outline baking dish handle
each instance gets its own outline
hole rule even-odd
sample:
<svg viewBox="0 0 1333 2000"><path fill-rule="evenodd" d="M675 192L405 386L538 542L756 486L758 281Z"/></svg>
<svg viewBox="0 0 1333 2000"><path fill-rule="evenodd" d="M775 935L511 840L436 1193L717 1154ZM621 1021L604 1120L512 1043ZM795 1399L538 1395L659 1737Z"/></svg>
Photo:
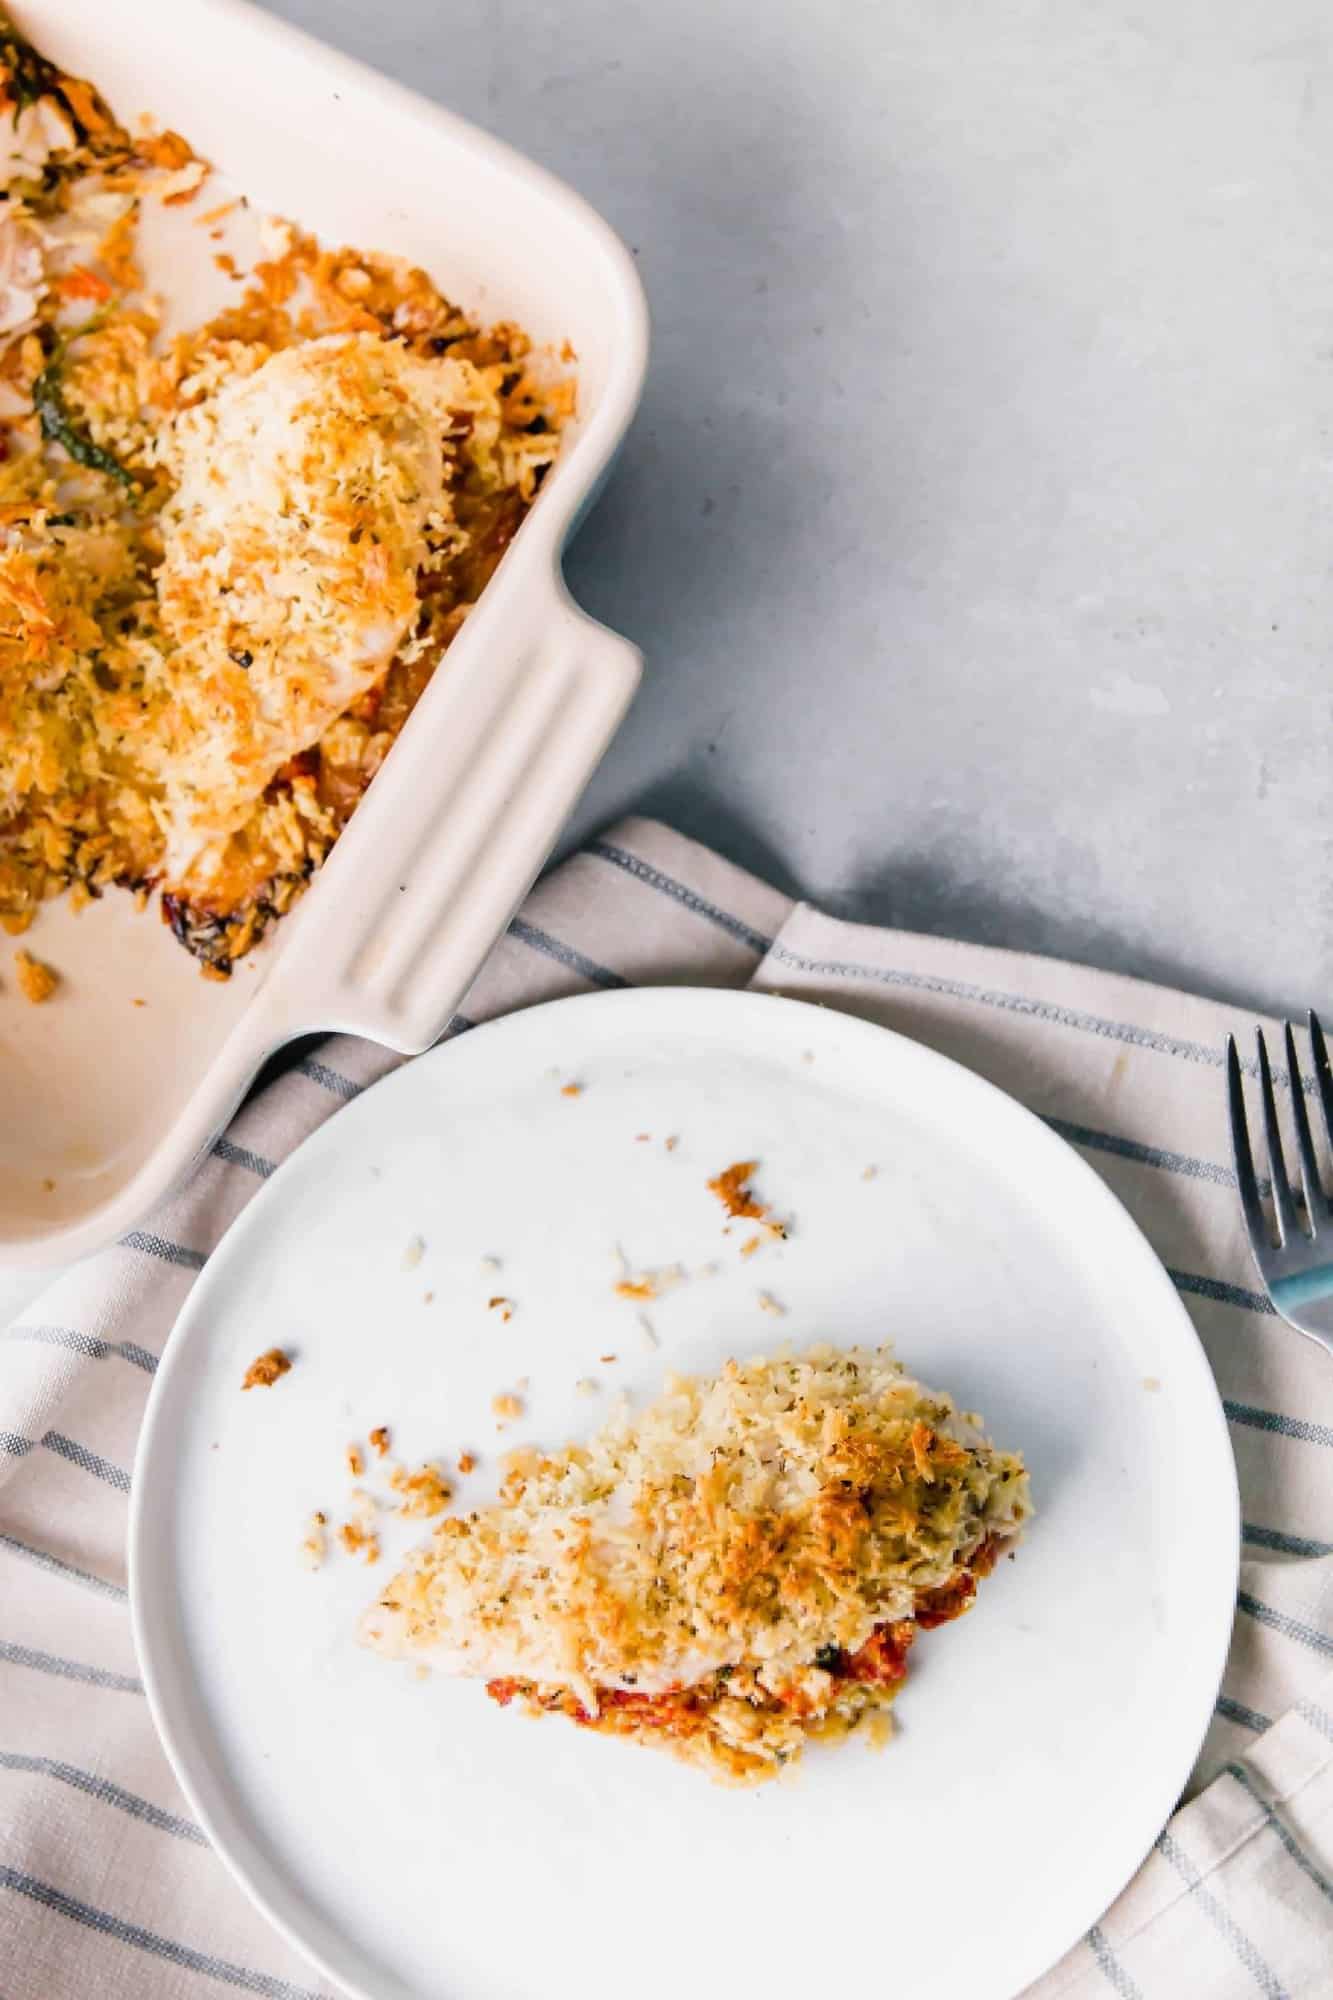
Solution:
<svg viewBox="0 0 1333 2000"><path fill-rule="evenodd" d="M419 1053L442 1036L482 962L533 882L634 696L643 665L637 647L582 613L560 583L547 616L522 640L495 626L481 672L465 670L461 658L439 672L293 920L256 1010L268 1048L314 1029L359 1033L404 1053ZM454 648L487 636L464 629Z"/></svg>

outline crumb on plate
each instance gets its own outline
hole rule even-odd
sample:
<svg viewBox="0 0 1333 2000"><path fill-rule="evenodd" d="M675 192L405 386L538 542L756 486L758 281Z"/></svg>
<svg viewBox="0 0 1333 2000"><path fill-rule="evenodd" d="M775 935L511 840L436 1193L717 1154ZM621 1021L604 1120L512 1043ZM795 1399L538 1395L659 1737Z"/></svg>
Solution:
<svg viewBox="0 0 1333 2000"><path fill-rule="evenodd" d="M506 1323L513 1318L514 1306L514 1301L502 1295L496 1295L489 1298L487 1302L487 1310L499 1310L502 1321Z"/></svg>
<svg viewBox="0 0 1333 2000"><path fill-rule="evenodd" d="M299 1554L304 1567L316 1569L322 1565L327 1551L327 1544L324 1532L326 1517L322 1511L316 1511L311 1516L304 1536L299 1546Z"/></svg>
<svg viewBox="0 0 1333 2000"><path fill-rule="evenodd" d="M414 1235L409 1241L404 1251L402 1265L403 1269L414 1269L422 1260L426 1246L423 1238L419 1235Z"/></svg>
<svg viewBox="0 0 1333 2000"><path fill-rule="evenodd" d="M292 1361L282 1349L275 1347L266 1351L251 1362L243 1378L242 1389L248 1390L256 1386L271 1386L292 1369Z"/></svg>
<svg viewBox="0 0 1333 2000"><path fill-rule="evenodd" d="M360 1552L366 1564L372 1564L379 1559L380 1549L378 1536L357 1522L344 1523L338 1530L339 1538L347 1551L354 1554Z"/></svg>
<svg viewBox="0 0 1333 2000"><path fill-rule="evenodd" d="M383 1458L387 1453L390 1447L390 1433L388 1427L382 1425L374 1428L369 1432L369 1441L377 1456Z"/></svg>
<svg viewBox="0 0 1333 2000"><path fill-rule="evenodd" d="M426 1462L415 1473L409 1473L403 1468L397 1468L389 1480L393 1490L402 1496L398 1510L406 1518L431 1518L443 1511L452 1497L452 1488L444 1478L438 1466Z"/></svg>
<svg viewBox="0 0 1333 2000"><path fill-rule="evenodd" d="M634 1273L622 1260L623 1275L613 1287L616 1296L629 1300L648 1301L656 1299L685 1281L686 1275L684 1268L679 1264Z"/></svg>
<svg viewBox="0 0 1333 2000"><path fill-rule="evenodd" d="M458 1472L463 1476L470 1474L475 1468L477 1462L473 1453L466 1450L459 1455L458 1462Z"/></svg>
<svg viewBox="0 0 1333 2000"><path fill-rule="evenodd" d="M520 1396L510 1392L502 1392L492 1398L491 1408L494 1415L503 1421L507 1421L516 1418L522 1414L523 1406Z"/></svg>
<svg viewBox="0 0 1333 2000"><path fill-rule="evenodd" d="M733 1163L707 1182L708 1190L721 1201L729 1217L733 1219L744 1218L763 1220L769 1215L769 1208L755 1197L751 1182L759 1164L756 1160Z"/></svg>
<svg viewBox="0 0 1333 2000"><path fill-rule="evenodd" d="M363 1474L365 1467L365 1457L358 1443L350 1443L345 1450L345 1460L348 1473L354 1478L358 1478Z"/></svg>

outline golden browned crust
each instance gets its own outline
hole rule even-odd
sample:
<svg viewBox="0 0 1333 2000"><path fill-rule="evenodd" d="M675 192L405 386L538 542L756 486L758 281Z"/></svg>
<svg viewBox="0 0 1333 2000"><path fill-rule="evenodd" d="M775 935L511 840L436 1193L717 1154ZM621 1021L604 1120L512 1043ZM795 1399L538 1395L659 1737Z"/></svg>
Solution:
<svg viewBox="0 0 1333 2000"><path fill-rule="evenodd" d="M661 1398L635 1417L616 1416L590 1442L547 1455L530 1447L511 1455L498 1506L444 1520L398 1574L365 1621L368 1641L388 1653L427 1654L541 1713L578 1714L586 1726L659 1743L728 1777L770 1775L812 1736L837 1733L893 1699L915 1631L964 1610L999 1545L1017 1537L1030 1506L1022 1459L993 1449L974 1420L905 1376L886 1350L816 1348L791 1359L729 1363L717 1380L669 1377Z"/></svg>
<svg viewBox="0 0 1333 2000"><path fill-rule="evenodd" d="M350 248L326 248L286 223L269 226L264 251L227 310L168 339L135 259L141 209L193 201L209 170L178 133L132 140L86 82L66 76L0 23L0 129L14 132L14 157L0 215L1 267L19 275L0 287L0 922L17 931L48 896L163 887L160 910L180 942L220 977L296 899L339 835L530 507L573 406L573 381L535 356L517 326L480 327L449 301L428 275L397 260ZM206 869L172 877L164 820L164 776L157 753L173 659L193 645L189 589L164 606L160 586L179 472L166 441L205 412L220 391L284 352L329 335L369 336L419 365L447 366L469 384L439 441L444 499L429 525L407 635L385 670L277 768L258 759L250 792L241 785ZM238 747L245 748L245 640L209 668L219 703L238 714ZM231 206L224 202L200 214L210 224ZM363 571L368 590L376 578L369 549ZM215 615L194 624L221 637Z"/></svg>

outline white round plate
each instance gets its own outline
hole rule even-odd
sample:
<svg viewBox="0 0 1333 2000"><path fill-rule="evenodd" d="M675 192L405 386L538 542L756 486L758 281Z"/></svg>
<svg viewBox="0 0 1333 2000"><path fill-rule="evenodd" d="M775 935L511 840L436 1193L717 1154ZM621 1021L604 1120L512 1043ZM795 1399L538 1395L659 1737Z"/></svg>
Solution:
<svg viewBox="0 0 1333 2000"><path fill-rule="evenodd" d="M307 1141L251 1204L202 1273L157 1375L138 1459L131 1529L132 1598L140 1657L158 1725L194 1811L242 1883L279 1928L349 1993L379 2000L648 2000L869 1990L911 2000L1009 2000L1079 1938L1131 1876L1174 1804L1209 1719L1231 1626L1239 1535L1234 1469L1219 1399L1188 1318L1146 1241L1097 1176L1037 1119L957 1064L855 1018L767 996L651 989L564 1000L477 1030L394 1073ZM982 1587L976 1609L916 1647L892 1743L812 1751L792 1780L734 1792L661 1755L494 1706L479 1683L418 1676L357 1646L355 1623L423 1524L385 1521L385 1557L374 1570L340 1550L312 1573L297 1554L312 1509L349 1518L345 1445L386 1423L401 1461L478 1453L464 1503L490 1495L499 1454L528 1437L557 1445L594 1427L615 1389L643 1397L671 1370L714 1372L729 1355L889 1338L910 1371L982 1412L997 1443L1026 1452L1039 1513L1022 1548ZM747 1259L705 1180L745 1158L792 1236ZM682 1264L694 1275L647 1310L658 1348L615 1287L618 1248L634 1269ZM275 1343L295 1357L274 1388L240 1393L246 1365ZM498 1436L491 1398L523 1382L524 1415Z"/></svg>

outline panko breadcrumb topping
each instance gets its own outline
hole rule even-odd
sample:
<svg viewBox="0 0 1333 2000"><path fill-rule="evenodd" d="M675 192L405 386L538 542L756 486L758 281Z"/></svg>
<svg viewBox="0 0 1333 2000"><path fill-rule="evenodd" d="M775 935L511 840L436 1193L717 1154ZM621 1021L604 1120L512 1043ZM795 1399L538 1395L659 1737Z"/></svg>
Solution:
<svg viewBox="0 0 1333 2000"><path fill-rule="evenodd" d="M975 1419L906 1376L887 1350L815 1348L791 1359L730 1362L717 1379L669 1377L661 1397L636 1416L622 1409L590 1440L547 1455L531 1447L510 1456L498 1505L442 1520L364 1618L363 1638L389 1656L428 1657L448 1671L485 1678L492 1698L672 1751L723 1779L747 1783L772 1776L812 1739L842 1735L895 1699L917 1633L957 1617L1031 1513L1023 1460L992 1447Z"/></svg>
<svg viewBox="0 0 1333 2000"><path fill-rule="evenodd" d="M196 203L211 171L178 133L130 134L87 82L64 74L0 19L0 858L0 920L20 928L49 896L159 891L162 917L207 970L222 978L298 896L337 838L530 508L573 410L574 380L512 325L481 328L403 259L323 245L287 221L266 217L250 274L218 251L233 294L206 323L168 330L163 302L139 268L139 226L146 209ZM219 221L234 204L214 201L200 216Z"/></svg>
<svg viewBox="0 0 1333 2000"><path fill-rule="evenodd" d="M256 1386L270 1387L292 1369L292 1361L282 1349L274 1347L257 1357L247 1368L242 1384L242 1390L248 1390Z"/></svg>

